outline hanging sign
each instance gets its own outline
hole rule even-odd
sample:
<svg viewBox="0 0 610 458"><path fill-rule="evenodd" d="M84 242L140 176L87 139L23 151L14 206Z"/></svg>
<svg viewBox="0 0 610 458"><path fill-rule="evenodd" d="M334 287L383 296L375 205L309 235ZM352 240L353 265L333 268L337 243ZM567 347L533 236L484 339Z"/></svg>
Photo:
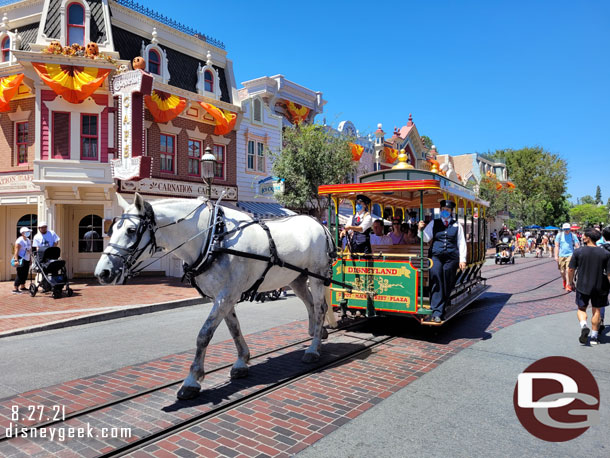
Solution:
<svg viewBox="0 0 610 458"><path fill-rule="evenodd" d="M259 186L259 195L269 197L279 194L283 193L285 189L284 180L277 177L270 176L258 182Z"/></svg>
<svg viewBox="0 0 610 458"><path fill-rule="evenodd" d="M145 136L144 123L144 97L151 94L153 80L152 76L140 70L134 70L117 75L112 82L112 94L119 97L117 123L119 132L118 139L118 158L112 161L112 174L115 179L126 180L136 180L151 177L152 158L144 155Z"/></svg>

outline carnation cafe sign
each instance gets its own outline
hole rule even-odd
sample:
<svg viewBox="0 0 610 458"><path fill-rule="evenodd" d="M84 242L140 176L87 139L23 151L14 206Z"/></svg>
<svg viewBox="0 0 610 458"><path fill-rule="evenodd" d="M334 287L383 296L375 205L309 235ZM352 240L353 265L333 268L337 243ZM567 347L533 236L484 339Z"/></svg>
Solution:
<svg viewBox="0 0 610 458"><path fill-rule="evenodd" d="M137 192L147 194L165 195L169 196L178 197L195 198L201 196L207 196L207 185L203 183L146 178L138 181L121 181L120 192ZM218 198L224 190L225 193L224 200L237 200L237 187L233 186L212 185L212 198Z"/></svg>
<svg viewBox="0 0 610 458"><path fill-rule="evenodd" d="M145 133L144 126L144 95L151 95L153 78L141 70L134 70L117 75L112 82L112 94L119 97L117 127L118 125L118 158L112 161L112 173L114 178L122 180L136 180L150 177L151 173L152 158L144 155L144 137Z"/></svg>
<svg viewBox="0 0 610 458"><path fill-rule="evenodd" d="M39 187L33 184L33 172L28 173L10 174L0 174L0 193L9 193L19 191L40 191Z"/></svg>

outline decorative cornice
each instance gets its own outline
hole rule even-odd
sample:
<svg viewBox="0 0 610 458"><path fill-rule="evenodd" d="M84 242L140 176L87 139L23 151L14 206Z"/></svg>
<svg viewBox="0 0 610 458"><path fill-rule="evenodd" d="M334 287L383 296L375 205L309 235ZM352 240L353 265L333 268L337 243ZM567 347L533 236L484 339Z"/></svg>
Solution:
<svg viewBox="0 0 610 458"><path fill-rule="evenodd" d="M13 51L14 56L19 60L30 63L32 62L51 63L56 64L77 66L92 67L110 69L116 69L116 64L102 59L92 59L85 57L70 57L62 55L23 51Z"/></svg>

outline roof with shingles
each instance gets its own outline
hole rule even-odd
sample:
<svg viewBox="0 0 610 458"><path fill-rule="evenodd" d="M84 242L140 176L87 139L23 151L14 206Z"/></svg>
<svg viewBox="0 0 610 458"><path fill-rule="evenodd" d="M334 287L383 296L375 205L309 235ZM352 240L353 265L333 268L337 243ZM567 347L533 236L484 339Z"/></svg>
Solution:
<svg viewBox="0 0 610 458"><path fill-rule="evenodd" d="M17 31L22 38L20 48L20 50L31 51L30 44L36 42L39 25L39 23L34 23L22 27L17 29L12 30L12 32Z"/></svg>
<svg viewBox="0 0 610 458"><path fill-rule="evenodd" d="M103 43L107 38L105 21L104 20L102 0L87 0L91 12L90 31L90 40L99 43ZM61 35L61 17L60 12L61 0L50 0L44 32L48 38L59 38Z"/></svg>
<svg viewBox="0 0 610 458"><path fill-rule="evenodd" d="M163 45L158 45L167 53L168 63L168 69L170 76L169 85L192 92L197 92L197 72L199 65L204 66L206 62L185 54ZM121 59L130 61L141 53L142 41L146 45L150 44L150 39L135 34L113 25L112 32L115 50L119 52ZM231 104L231 94L229 91L224 69L214 65L213 67L218 71L221 94L220 100Z"/></svg>

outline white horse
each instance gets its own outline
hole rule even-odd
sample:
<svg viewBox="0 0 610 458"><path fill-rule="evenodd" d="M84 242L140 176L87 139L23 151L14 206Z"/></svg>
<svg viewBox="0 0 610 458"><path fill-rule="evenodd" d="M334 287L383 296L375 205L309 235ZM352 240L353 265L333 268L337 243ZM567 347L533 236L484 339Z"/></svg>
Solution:
<svg viewBox="0 0 610 458"><path fill-rule="evenodd" d="M207 244L207 229L212 226L214 207L209 201L197 199L168 199L149 203L136 193L133 205L129 205L118 193L117 197L124 212L113 229L109 243L95 269L95 275L102 284L121 284L144 261L151 258L155 251L167 252L179 247L172 253L192 267ZM224 319L236 345L238 357L231 370L231 378L247 376L250 352L242 334L234 308L242 296L263 274L268 262L220 252L205 272L193 279L201 293L213 299L213 307L197 337L196 353L188 375L177 394L178 399L191 399L198 395L205 375L204 364L206 349L218 325ZM280 259L319 275L327 277L335 254L334 244L328 230L311 217L300 215L265 222L276 245ZM327 310L324 281L277 265L269 270L257 291L272 291L288 284L307 307L309 318L309 334L313 338L302 359L305 363L319 360L322 340L328 335L322 324ZM257 224L246 214L223 206L225 231L237 229L222 240L223 247L251 254L270 256L270 243L267 234L261 225Z"/></svg>

